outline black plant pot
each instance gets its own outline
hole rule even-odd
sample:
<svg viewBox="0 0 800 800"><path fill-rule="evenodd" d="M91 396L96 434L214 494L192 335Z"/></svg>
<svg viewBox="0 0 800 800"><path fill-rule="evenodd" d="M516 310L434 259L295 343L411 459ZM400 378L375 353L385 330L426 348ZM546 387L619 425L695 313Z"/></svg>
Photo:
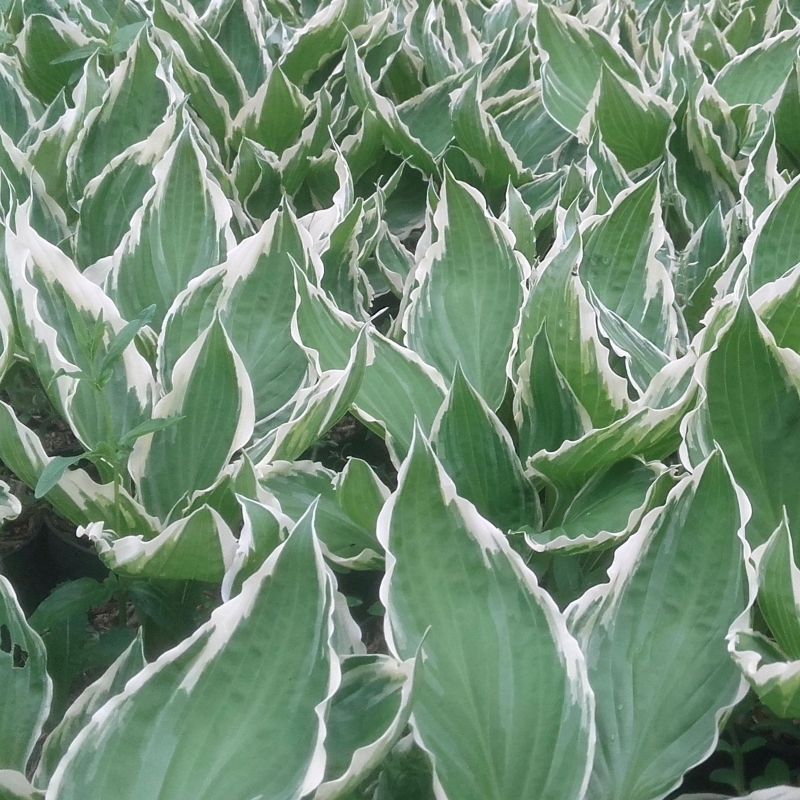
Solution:
<svg viewBox="0 0 800 800"><path fill-rule="evenodd" d="M0 571L13 585L19 601L26 615L30 616L38 605L44 600L58 583L58 579L49 555L47 544L47 537L44 524L39 524L33 534L13 550L0 554Z"/></svg>
<svg viewBox="0 0 800 800"><path fill-rule="evenodd" d="M58 583L88 577L102 582L108 575L109 571L99 558L93 546L88 540L77 537L73 529L62 525L59 519L47 516L45 524L46 547Z"/></svg>

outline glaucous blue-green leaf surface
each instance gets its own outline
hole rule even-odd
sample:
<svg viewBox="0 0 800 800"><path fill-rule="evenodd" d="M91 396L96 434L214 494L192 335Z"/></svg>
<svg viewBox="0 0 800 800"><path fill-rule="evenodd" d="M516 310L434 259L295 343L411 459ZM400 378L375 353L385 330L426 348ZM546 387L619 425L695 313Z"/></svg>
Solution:
<svg viewBox="0 0 800 800"><path fill-rule="evenodd" d="M606 583L591 589L566 610L568 621L586 656L590 681L596 697L597 748L587 798L621 797L644 800L664 796L679 783L684 773L714 750L722 715L744 696L741 674L727 654L726 637L751 603L744 563L747 548L742 531L748 511L747 500L734 483L720 451L716 452L672 490L665 505L646 514L635 533L618 549Z"/></svg>
<svg viewBox="0 0 800 800"><path fill-rule="evenodd" d="M499 530L481 517L471 503L461 499L419 430L401 470L397 492L388 501L379 520L379 536L387 551L387 573L381 592L386 611L387 642L397 658L410 658L421 648L423 667L411 717L416 739L432 756L438 795L464 800L495 798L561 798L582 796L594 749L593 704L582 655L550 596L537 586L536 580Z"/></svg>
<svg viewBox="0 0 800 800"><path fill-rule="evenodd" d="M48 715L52 696L52 682L47 673L45 647L39 635L28 625L11 583L0 574L0 710L0 769L24 772Z"/></svg>
<svg viewBox="0 0 800 800"><path fill-rule="evenodd" d="M499 407L507 388L506 366L511 350L513 331L522 301L522 272L501 225L489 216L482 196L447 173L434 218L437 237L414 272L415 284L403 322L408 345L443 375L449 377L458 363L467 379L493 410Z"/></svg>
<svg viewBox="0 0 800 800"><path fill-rule="evenodd" d="M748 538L754 546L764 543L782 520L785 506L792 530L800 520L800 501L792 476L800 466L800 395L791 373L767 331L758 320L747 297L739 301L732 320L724 327L711 351L698 363L697 381L703 386L705 397L688 422L690 428L693 422L704 440L717 443L724 453L737 483L746 493L752 506L752 516L747 527ZM688 457L694 461L699 457L687 449Z"/></svg>
<svg viewBox="0 0 800 800"><path fill-rule="evenodd" d="M172 390L157 403L153 411L153 419L175 419L174 423L137 439L129 460L129 470L134 479L140 500L150 513L164 520L177 503L195 491L208 488L217 478L234 452L244 446L251 437L254 423L254 409L251 385L242 361L232 346L218 316L176 363L172 375Z"/></svg>
<svg viewBox="0 0 800 800"><path fill-rule="evenodd" d="M333 590L314 531L313 505L287 540L245 584L239 596L220 607L197 632L144 669L96 713L69 748L46 792L50 800L84 799L91 795L129 800L249 800L259 796L282 800L296 800L314 790L324 777L325 716L340 676L339 663L331 647Z"/></svg>

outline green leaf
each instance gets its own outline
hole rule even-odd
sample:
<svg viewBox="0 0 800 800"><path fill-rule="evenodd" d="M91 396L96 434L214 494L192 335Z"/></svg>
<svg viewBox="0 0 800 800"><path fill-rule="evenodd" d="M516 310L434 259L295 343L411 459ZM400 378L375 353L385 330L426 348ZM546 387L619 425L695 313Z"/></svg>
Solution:
<svg viewBox="0 0 800 800"><path fill-rule="evenodd" d="M784 653L770 640L761 634L752 630L744 630L736 634L731 643L731 654L761 702L779 717L795 720L800 713L800 660L789 661Z"/></svg>
<svg viewBox="0 0 800 800"><path fill-rule="evenodd" d="M115 492L112 484L97 484L83 469L73 469L64 472L57 484L49 491L47 499L60 515L77 525L86 525L98 519L113 519L119 534L132 533L148 537L155 535L156 520L148 516L142 507L121 487ZM5 403L0 403L0 457L5 465L30 487L35 487L41 474L51 460L36 434L19 421L12 408Z"/></svg>
<svg viewBox="0 0 800 800"><path fill-rule="evenodd" d="M223 50L202 27L191 21L187 15L180 13L176 7L165 0L157 0L153 5L153 23L158 33L165 32L168 36L164 37L167 41L174 40L179 46L191 66L205 74L216 91L224 98L228 114L232 117L238 113L244 103L246 95L242 79L235 67Z"/></svg>
<svg viewBox="0 0 800 800"><path fill-rule="evenodd" d="M78 271L71 259L57 247L44 240L31 226L29 216L30 205L19 206L15 218L15 232L6 231L6 245L10 283L15 302L18 325L29 358L56 409L66 418L75 434L88 451L94 451L101 442L117 442L124 433L148 417L155 389L150 366L129 341L111 362L106 361L101 380L100 365L113 347L113 335L120 335L126 325L115 306L99 287Z"/></svg>
<svg viewBox="0 0 800 800"><path fill-rule="evenodd" d="M396 456L402 457L409 447L416 419L428 432L445 395L444 381L437 371L422 361L416 353L389 340L371 328L367 333L375 357L366 368L363 381L354 403L354 410L366 424L388 434L387 443ZM318 357L320 369L340 369L345 365L362 326L351 317L338 309L297 269L297 285L299 300L296 317L296 323L301 342Z"/></svg>
<svg viewBox="0 0 800 800"><path fill-rule="evenodd" d="M154 319L156 327L160 326L171 304L191 279L223 261L234 242L229 224L233 212L219 185L210 177L205 156L201 150L191 123L187 123L154 170L155 183L145 196L142 205L131 220L131 228L114 255L113 267L105 284L125 317L132 318L151 303L157 305Z"/></svg>
<svg viewBox="0 0 800 800"><path fill-rule="evenodd" d="M381 763L405 728L411 711L417 670L414 661L401 663L386 655L355 655L342 659L342 680L332 701L327 722L325 779L313 796L314 800L332 800L345 797L367 777L374 767Z"/></svg>
<svg viewBox="0 0 800 800"><path fill-rule="evenodd" d="M109 700L122 692L127 682L142 670L146 664L143 648L143 639L140 632L134 641L102 675L81 693L68 709L59 723L50 733L45 741L34 778L37 785L47 786L70 745L81 731L90 722L92 715Z"/></svg>
<svg viewBox="0 0 800 800"><path fill-rule="evenodd" d="M190 493L207 488L216 480L234 452L244 446L252 435L254 416L252 389L243 364L233 348L219 318L215 317L212 323L176 363L172 376L172 390L157 403L152 414L153 419L183 418L168 426L136 440L129 462L129 468L144 506L156 516L166 519L175 504Z"/></svg>
<svg viewBox="0 0 800 800"><path fill-rule="evenodd" d="M434 424L431 440L437 456L448 475L453 481L460 496L473 503L481 515L505 532L525 527L537 530L541 527L542 513L537 493L525 475L509 434L495 415L466 379L458 365L451 386Z"/></svg>
<svg viewBox="0 0 800 800"><path fill-rule="evenodd" d="M353 32L367 20L369 12L367 4L362 0L335 0L318 10L298 31L287 44L280 59L280 67L291 82L302 87L311 76L328 61L343 50Z"/></svg>
<svg viewBox="0 0 800 800"><path fill-rule="evenodd" d="M36 790L27 780L21 772L10 770L0 770L0 800L44 800L44 793Z"/></svg>
<svg viewBox="0 0 800 800"><path fill-rule="evenodd" d="M522 298L522 271L500 225L488 215L483 197L447 172L434 218L438 239L428 249L415 272L415 287L403 321L408 345L443 375L451 376L458 362L465 376L492 409L497 409L502 401L507 384L506 369Z"/></svg>
<svg viewBox="0 0 800 800"><path fill-rule="evenodd" d="M616 196L610 212L583 233L584 247L579 269L580 279L594 291L604 306L620 317L663 353L671 357L675 356L679 324L674 307L674 291L668 272L656 255L666 238L660 211L661 201L657 174ZM606 331L614 342L612 331Z"/></svg>
<svg viewBox="0 0 800 800"><path fill-rule="evenodd" d="M85 458L85 453L77 456L67 457L57 456L52 458L47 465L42 471L36 484L34 497L38 499L46 495L61 479L65 471L72 465L77 463Z"/></svg>
<svg viewBox="0 0 800 800"><path fill-rule="evenodd" d="M237 352L243 361L252 382L257 421L269 417L291 400L305 381L309 364L307 355L292 336L291 324L296 304L293 261L306 264L309 244L292 213L287 209L274 213L255 235L247 238L230 251L227 260L217 268L208 270L179 295L166 318L159 355L159 371L163 385L171 387L170 374L176 361L210 322L216 309ZM260 324L253 326L253 318L258 318Z"/></svg>
<svg viewBox="0 0 800 800"><path fill-rule="evenodd" d="M656 465L647 465L636 459L624 459L610 467L593 475L577 494L563 514L548 520L544 530L540 532L526 532L526 539L533 550L544 552L579 553L618 542L634 530L645 513L662 503L673 483L671 476L665 473Z"/></svg>
<svg viewBox="0 0 800 800"><path fill-rule="evenodd" d="M101 41L89 39L76 24L44 14L33 14L28 17L16 43L20 56L20 65L23 76L29 88L38 99L45 103L51 103L63 88L68 87L76 68L75 64L63 61L63 57L78 51L81 59L88 59L92 52L102 45Z"/></svg>
<svg viewBox="0 0 800 800"><path fill-rule="evenodd" d="M686 420L690 428L695 422L703 438L717 443L724 453L737 483L746 492L752 506L752 516L747 526L748 540L755 546L764 543L783 519L783 508L786 507L792 530L800 521L800 501L791 476L800 466L800 449L797 445L800 422L800 396L788 369L769 334L758 320L747 298L742 298L732 320L724 328L710 353L699 362L697 379L706 392L701 407ZM696 460L697 456L687 451L686 459Z"/></svg>
<svg viewBox="0 0 800 800"><path fill-rule="evenodd" d="M356 523L367 530L374 531L380 511L389 495L389 490L366 461L351 457L336 482L336 495L340 508Z"/></svg>
<svg viewBox="0 0 800 800"><path fill-rule="evenodd" d="M797 60L800 36L796 30L788 30L758 43L727 63L719 73L714 81L714 86L729 105L745 104L767 104L780 93Z"/></svg>
<svg viewBox="0 0 800 800"><path fill-rule="evenodd" d="M202 505L166 527L154 537L146 540L139 536L118 537L115 533L105 530L103 522L94 523L85 529L85 535L93 542L100 557L109 569L118 575L166 580L194 580L208 582L221 582L227 568L231 565L237 545L232 532L219 513L207 505Z"/></svg>
<svg viewBox="0 0 800 800"><path fill-rule="evenodd" d="M664 507L648 513L632 537L617 550L608 583L592 588L565 611L586 656L590 681L596 696L598 744L588 793L595 797L613 796L639 800L663 796L680 783L683 774L715 749L721 717L744 696L741 676L727 654L726 637L750 603L743 561L743 525L746 515L746 499L736 487L720 453L715 453L671 492Z"/></svg>
<svg viewBox="0 0 800 800"><path fill-rule="evenodd" d="M795 178L789 185L786 190L762 215L755 230L748 238L744 246L744 253L749 265L748 276L748 287L751 292L768 283L778 279L797 263L796 253L800 240L800 179Z"/></svg>
<svg viewBox="0 0 800 800"><path fill-rule="evenodd" d="M309 103L296 86L289 81L284 73L279 67L275 67L255 95L244 107L235 122L237 134L248 138L280 157L286 149L295 144L303 128L304 120Z"/></svg>
<svg viewBox="0 0 800 800"><path fill-rule="evenodd" d="M643 82L634 64L624 51L598 30L585 26L576 18L565 14L549 4L542 3L537 6L536 25L537 45L542 55L542 100L549 114L570 133L587 139L584 119L589 112L592 99L604 68L639 88Z"/></svg>
<svg viewBox="0 0 800 800"><path fill-rule="evenodd" d="M628 407L627 382L610 369L608 352L600 341L596 326L596 315L589 302L582 284L575 271L582 258L582 245L579 233L575 234L563 248L554 248L540 268L540 276L530 293L527 303L523 309L519 335L518 354L526 354L537 334L544 328L551 350L554 363L594 427L603 427L622 417Z"/></svg>
<svg viewBox="0 0 800 800"><path fill-rule="evenodd" d="M43 641L27 622L10 582L0 574L0 706L3 710L0 716L0 769L24 772L48 715L52 694L52 683L46 671L46 656Z"/></svg>
<svg viewBox="0 0 800 800"><path fill-rule="evenodd" d="M793 544L788 525L788 520L784 519L766 543L752 554L757 567L759 588L758 593L758 605L777 644L790 659L800 660L800 571L795 562Z"/></svg>
<svg viewBox="0 0 800 800"><path fill-rule="evenodd" d="M366 368L368 345L367 333L362 333L353 348L349 361L343 370L333 370L323 373L316 384L309 388L298 390L289 419L270 432L264 442L256 442L248 453L259 466L279 460L290 461L297 458L317 441L345 415L355 398L361 386Z"/></svg>
<svg viewBox="0 0 800 800"><path fill-rule="evenodd" d="M599 128L603 141L616 156L624 168L629 171L640 169L663 157L672 116L666 103L654 94L641 92L637 87L621 79L611 70L603 68L595 114L595 121Z"/></svg>
<svg viewBox="0 0 800 800"><path fill-rule="evenodd" d="M279 462L263 469L260 484L267 493L270 508L275 508L291 520L298 521L310 504L317 498L320 539L326 555L333 562L349 568L372 569L382 564L382 549L376 538L375 526L367 521L351 517L339 501L333 473L320 465L302 461L291 462Z"/></svg>
<svg viewBox="0 0 800 800"><path fill-rule="evenodd" d="M521 458L530 457L542 450L555 451L566 441L579 439L591 426L586 414L555 363L544 326L536 335L524 355L523 361L519 368L513 403L513 412L518 434L518 448Z"/></svg>
<svg viewBox="0 0 800 800"><path fill-rule="evenodd" d="M165 118L173 87L164 83L159 65L160 56L149 39L147 31L143 29L125 58L108 79L108 89L100 105L89 114L68 157L70 195L77 200L90 180L100 174L113 158L135 143L145 140Z"/></svg>
<svg viewBox="0 0 800 800"><path fill-rule="evenodd" d="M634 406L628 415L606 427L594 428L575 441L568 441L553 452L542 451L531 456L527 462L528 473L545 481L556 493L556 508L562 511L593 474L631 456L638 456L647 461L667 458L676 451L680 442L680 425L688 409L695 401L695 388L691 380L694 357L690 355L668 365L653 380L648 390Z"/></svg>
<svg viewBox="0 0 800 800"><path fill-rule="evenodd" d="M424 663L411 717L416 739L432 756L439 793L462 800L496 798L558 798L580 796L591 764L594 739L591 690L585 676L583 657L554 604L497 529L477 514L472 504L461 499L419 431L401 470L397 492L388 501L379 521L379 536L391 557L381 596L386 606L387 642L397 658L409 658L420 648Z"/></svg>
<svg viewBox="0 0 800 800"><path fill-rule="evenodd" d="M241 594L218 609L196 633L150 665L118 695L103 707L74 741L47 790L54 800L82 800L91 794L129 800L149 800L160 795L179 800L214 800L223 795L230 800L249 800L259 795L275 798L301 797L314 790L322 778L324 718L339 680L339 666L330 644L334 592L316 539L312 506L288 539L246 583ZM250 680L255 669L259 675L257 683Z"/></svg>

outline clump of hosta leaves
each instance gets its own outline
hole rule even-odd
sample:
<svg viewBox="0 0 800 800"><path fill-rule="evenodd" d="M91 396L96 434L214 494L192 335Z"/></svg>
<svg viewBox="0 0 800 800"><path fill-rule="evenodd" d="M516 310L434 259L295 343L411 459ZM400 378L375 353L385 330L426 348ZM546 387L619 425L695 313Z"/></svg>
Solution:
<svg viewBox="0 0 800 800"><path fill-rule="evenodd" d="M76 532L110 575L65 582L27 618L11 583L0 576L0 798L95 799L538 800L658 800L676 791L732 791L760 800L800 797L800 776L785 756L800 709L800 503L794 483L800 467L800 126L800 9L793 1L716 0L710 4L611 1L553 4L523 0L76 0L0 0L0 455L5 469ZM100 638L86 623L88 613L115 604L117 634ZM10 521L23 507L4 481L0 517ZM48 420L68 437L69 449L55 452Z"/></svg>

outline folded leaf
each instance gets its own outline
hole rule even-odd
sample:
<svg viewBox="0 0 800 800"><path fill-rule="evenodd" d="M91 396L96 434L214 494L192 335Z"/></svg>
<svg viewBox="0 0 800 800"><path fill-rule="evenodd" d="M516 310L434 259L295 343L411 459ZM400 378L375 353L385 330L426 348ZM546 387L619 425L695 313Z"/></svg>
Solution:
<svg viewBox="0 0 800 800"><path fill-rule="evenodd" d="M492 409L498 408L504 396L507 381L506 368L522 298L522 272L504 232L498 223L488 216L483 197L447 173L434 219L438 237L415 270L415 286L403 321L408 345L444 375L452 375L457 362L469 381Z"/></svg>
<svg viewBox="0 0 800 800"><path fill-rule="evenodd" d="M11 583L0 573L0 709L0 769L24 772L49 713L52 694L52 682L47 673L45 648L40 636L28 625Z"/></svg>
<svg viewBox="0 0 800 800"><path fill-rule="evenodd" d="M254 409L251 385L242 361L232 346L218 316L176 363L172 375L172 390L157 403L153 411L153 419L175 418L175 423L138 439L134 445L128 465L142 502L149 512L165 521L175 505L190 493L207 488L214 483L234 452L244 446L251 438L254 422Z"/></svg>
<svg viewBox="0 0 800 800"><path fill-rule="evenodd" d="M563 617L498 529L478 515L473 505L459 497L419 430L401 470L397 492L389 499L379 520L379 537L390 555L381 595L386 608L387 642L397 658L411 658L420 647L424 663L411 717L416 739L433 757L437 794L466 800L491 797L524 799L582 797L593 751L592 699L580 651L566 629Z"/></svg>
<svg viewBox="0 0 800 800"><path fill-rule="evenodd" d="M632 537L617 550L607 583L593 588L567 608L567 618L586 655L590 682L595 692L598 743L588 797L624 797L632 800L662 797L679 784L685 771L706 758L715 749L721 719L745 694L740 674L727 655L726 636L751 603L742 556L748 551L742 534L747 512L747 501L734 482L718 450L670 493L666 505L647 514Z"/></svg>
<svg viewBox="0 0 800 800"><path fill-rule="evenodd" d="M417 672L416 662L409 660L403 664L386 655L355 655L342 659L342 680L332 701L328 718L326 748L327 758L325 779L313 796L314 800L331 800L348 797L350 792L363 781L388 753L405 728L411 711Z"/></svg>
<svg viewBox="0 0 800 800"><path fill-rule="evenodd" d="M468 382L457 365L452 385L434 424L431 439L437 456L448 475L453 481L460 496L473 503L480 514L505 532L527 527L536 530L541 526L541 509L537 492L524 473L522 465L515 452L511 437L500 421Z"/></svg>
<svg viewBox="0 0 800 800"><path fill-rule="evenodd" d="M219 186L209 175L206 158L199 146L191 125L187 123L154 170L155 183L145 196L142 204L131 220L131 228L114 254L113 266L106 283L108 291L115 299L123 314L130 317L142 308L156 304L155 326L159 327L172 302L191 279L224 260L228 249L235 244L229 225L232 214L230 205Z"/></svg>
<svg viewBox="0 0 800 800"><path fill-rule="evenodd" d="M79 735L58 767L47 793L49 800L83 799L92 794L128 800L151 800L155 797L169 797L173 800L215 800L223 795L230 800L248 800L260 796L286 800L299 798L314 790L324 776L325 715L339 680L338 661L331 647L333 591L315 535L312 507L285 542L244 586L241 594L216 610L196 633L140 672L121 693L103 706ZM250 680L256 670L260 680Z"/></svg>

